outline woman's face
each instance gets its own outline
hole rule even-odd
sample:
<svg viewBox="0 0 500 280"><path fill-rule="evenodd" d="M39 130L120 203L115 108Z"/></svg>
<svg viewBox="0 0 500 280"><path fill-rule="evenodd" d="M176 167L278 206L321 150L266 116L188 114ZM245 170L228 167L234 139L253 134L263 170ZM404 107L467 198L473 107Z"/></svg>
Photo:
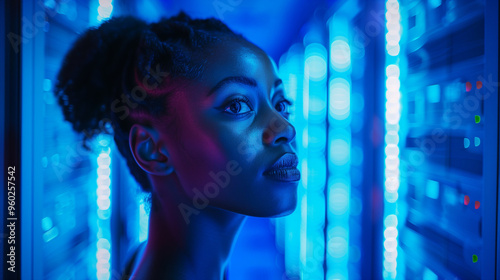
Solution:
<svg viewBox="0 0 500 280"><path fill-rule="evenodd" d="M175 172L170 175L178 177L184 192L199 210L207 207L215 207L247 215L267 217L289 214L296 208L296 192L300 173L293 167L297 164L294 150L291 144L296 135L295 128L287 121L290 102L286 98L283 86L274 63L263 51L250 43L237 40L230 40L215 46L208 59L204 73L198 81L187 86L171 99L170 107L175 120L173 125L161 132L161 136L164 140ZM284 176L263 174L277 161L285 155L285 163L290 165Z"/></svg>

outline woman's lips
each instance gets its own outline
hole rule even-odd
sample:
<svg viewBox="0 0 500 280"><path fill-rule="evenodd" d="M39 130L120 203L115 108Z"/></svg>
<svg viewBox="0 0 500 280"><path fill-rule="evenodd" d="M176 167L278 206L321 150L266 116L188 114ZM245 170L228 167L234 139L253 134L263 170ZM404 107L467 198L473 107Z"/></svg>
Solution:
<svg viewBox="0 0 500 280"><path fill-rule="evenodd" d="M296 168L289 168L287 169L276 169L264 172L264 176L266 176L272 179L276 180L289 182L294 181L299 181L300 179L300 171Z"/></svg>
<svg viewBox="0 0 500 280"><path fill-rule="evenodd" d="M296 168L298 164L298 158L295 153L286 153L280 157L270 168L264 171L263 175L272 179L276 180L289 182L292 181L296 181L300 180L300 171Z"/></svg>

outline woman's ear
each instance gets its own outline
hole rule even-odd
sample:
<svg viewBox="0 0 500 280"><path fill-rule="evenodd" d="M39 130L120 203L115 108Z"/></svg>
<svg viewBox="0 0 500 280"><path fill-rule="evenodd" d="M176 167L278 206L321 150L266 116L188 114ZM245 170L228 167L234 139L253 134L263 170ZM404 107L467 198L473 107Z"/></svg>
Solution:
<svg viewBox="0 0 500 280"><path fill-rule="evenodd" d="M142 169L148 173L162 176L167 175L173 172L173 167L169 158L168 151L165 146L165 142L161 141L159 133L153 128L144 125L134 124L131 129L129 135L129 142L130 148L136 162Z"/></svg>

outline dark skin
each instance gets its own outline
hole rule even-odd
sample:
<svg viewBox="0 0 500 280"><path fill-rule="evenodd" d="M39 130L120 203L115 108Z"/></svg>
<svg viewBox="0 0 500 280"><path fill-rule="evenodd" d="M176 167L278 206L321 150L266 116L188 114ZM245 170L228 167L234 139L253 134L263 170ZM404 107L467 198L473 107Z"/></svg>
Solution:
<svg viewBox="0 0 500 280"><path fill-rule="evenodd" d="M263 172L285 153L295 153L291 144L297 133L288 120L289 101L285 98L283 87L274 62L260 49L247 41L232 39L213 46L202 77L183 86L170 101L173 109L174 121L168 126L153 126L133 125L130 134L130 147L138 164L150 175L154 194L158 199L158 210L151 210L148 242L131 279L221 279L236 236L247 216L270 217L284 216L293 212L296 206L298 181L279 181L263 176Z"/></svg>

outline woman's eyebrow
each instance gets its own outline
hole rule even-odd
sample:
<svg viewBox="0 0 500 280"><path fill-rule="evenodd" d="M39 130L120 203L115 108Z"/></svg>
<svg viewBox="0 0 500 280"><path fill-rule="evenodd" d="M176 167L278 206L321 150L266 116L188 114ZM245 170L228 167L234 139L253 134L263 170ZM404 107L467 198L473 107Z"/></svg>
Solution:
<svg viewBox="0 0 500 280"><path fill-rule="evenodd" d="M225 78L217 83L208 93L207 96L210 96L211 94L219 89L225 85L231 83L237 83L253 87L257 87L257 82L253 79L248 77L242 76L231 76L226 78Z"/></svg>

